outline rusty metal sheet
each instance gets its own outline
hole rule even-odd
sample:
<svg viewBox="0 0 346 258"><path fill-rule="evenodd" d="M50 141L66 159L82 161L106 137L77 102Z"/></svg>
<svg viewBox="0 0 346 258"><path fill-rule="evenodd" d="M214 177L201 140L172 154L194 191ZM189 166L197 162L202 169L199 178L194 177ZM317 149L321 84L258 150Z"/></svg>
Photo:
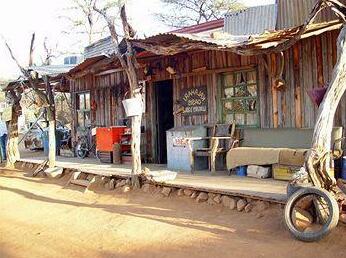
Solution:
<svg viewBox="0 0 346 258"><path fill-rule="evenodd" d="M278 6L278 17L277 24L276 28L279 30L284 29L291 28L302 25L308 17L310 12L311 12L317 1L318 0L278 0L277 4ZM314 23L318 23L336 20L337 18L333 12L329 8L322 11L315 19ZM340 1L346 3L345 0Z"/></svg>

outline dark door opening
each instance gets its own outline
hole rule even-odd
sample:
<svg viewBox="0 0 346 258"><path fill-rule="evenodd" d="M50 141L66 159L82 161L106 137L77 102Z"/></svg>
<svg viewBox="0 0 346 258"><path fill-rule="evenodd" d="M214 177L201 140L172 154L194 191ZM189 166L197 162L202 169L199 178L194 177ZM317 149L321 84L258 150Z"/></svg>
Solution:
<svg viewBox="0 0 346 258"><path fill-rule="evenodd" d="M156 125L157 135L156 139L157 153L157 159L158 163L163 164L167 164L167 148L166 135L166 131L174 127L173 104L173 80L166 80L155 83L156 109Z"/></svg>

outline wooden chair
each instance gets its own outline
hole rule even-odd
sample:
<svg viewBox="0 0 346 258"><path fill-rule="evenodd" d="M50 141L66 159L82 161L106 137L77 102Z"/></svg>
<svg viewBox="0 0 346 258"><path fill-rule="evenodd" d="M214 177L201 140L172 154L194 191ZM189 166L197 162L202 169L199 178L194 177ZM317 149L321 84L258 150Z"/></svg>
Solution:
<svg viewBox="0 0 346 258"><path fill-rule="evenodd" d="M235 125L234 121L231 125L226 125L226 130L220 130L221 128L225 129L224 125L217 125L217 124L213 126L211 136L207 137L196 137L188 138L188 144L190 151L190 157L191 173L193 173L195 166L195 157L208 157L208 166L210 171L214 174L216 171L216 157L219 155L225 155L232 148L236 147L239 143L239 141L235 139L234 135L235 133ZM193 149L193 142L202 140L207 140L209 143L207 148L201 148Z"/></svg>

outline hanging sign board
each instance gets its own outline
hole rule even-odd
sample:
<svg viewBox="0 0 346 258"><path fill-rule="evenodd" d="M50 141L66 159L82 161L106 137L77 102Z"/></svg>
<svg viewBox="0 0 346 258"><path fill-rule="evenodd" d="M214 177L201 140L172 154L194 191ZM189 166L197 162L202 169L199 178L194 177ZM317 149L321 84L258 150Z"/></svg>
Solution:
<svg viewBox="0 0 346 258"><path fill-rule="evenodd" d="M197 115L206 114L208 110L208 95L207 86L198 86L200 87L190 88L182 90L181 100L181 104L184 108L182 115Z"/></svg>

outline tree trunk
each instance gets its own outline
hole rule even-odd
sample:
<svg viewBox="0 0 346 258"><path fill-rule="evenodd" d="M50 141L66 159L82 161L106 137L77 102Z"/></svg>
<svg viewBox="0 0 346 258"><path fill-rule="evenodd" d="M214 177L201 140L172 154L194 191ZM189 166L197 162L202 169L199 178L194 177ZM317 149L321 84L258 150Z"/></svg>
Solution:
<svg viewBox="0 0 346 258"><path fill-rule="evenodd" d="M123 39L126 44L126 51L120 48L119 40L118 36L114 22L114 18L110 16L106 13L105 9L99 9L95 6L92 8L97 12L104 18L108 25L114 46L115 52L118 59L122 67L125 71L129 82L130 90L130 98L141 98L141 90L139 87L137 73L137 64L136 55L131 42L130 43L130 39L134 38L135 34L133 29L128 22L126 14L125 6L124 4L121 8L120 14L122 22L124 35ZM133 187L140 187L139 177L138 176L141 172L140 138L141 134L141 119L142 119L141 115L132 117L132 141L131 146L132 160L132 164L131 179Z"/></svg>
<svg viewBox="0 0 346 258"><path fill-rule="evenodd" d="M135 116L133 117L132 118L132 139L131 143L132 163L132 185L135 187L140 187L139 183L138 176L141 172L141 163L140 146L141 126L141 121L142 117L140 116Z"/></svg>
<svg viewBox="0 0 346 258"><path fill-rule="evenodd" d="M335 113L338 105L346 89L346 28L344 25L339 35L337 45L338 55L338 59L333 71L333 75L332 79L322 103L320 104L319 113L315 126L312 144L312 148L309 153L305 162L305 167L313 184L316 186L324 188L331 191L336 185L335 179L330 175L331 167L331 138Z"/></svg>
<svg viewBox="0 0 346 258"><path fill-rule="evenodd" d="M7 158L6 167L10 169L14 169L16 161L20 159L20 155L18 143L18 117L17 106L13 104L12 111L12 117L8 125L8 135L7 146L6 150Z"/></svg>
<svg viewBox="0 0 346 258"><path fill-rule="evenodd" d="M136 64L137 65L136 55L131 42L129 40L135 36L134 31L128 22L125 9L125 6L122 6L120 14L121 18L125 35L124 39L126 43L127 47L126 56L126 62L123 56L119 56L119 59L123 68L125 69L129 82L131 97L139 98L141 101L141 89L139 86ZM132 141L131 145L132 159L132 174L131 176L132 186L138 188L140 187L139 176L141 172L141 158L140 151L141 123L142 115L132 117ZM120 49L118 44L118 49L119 53L121 53Z"/></svg>
<svg viewBox="0 0 346 258"><path fill-rule="evenodd" d="M46 92L49 105L47 109L48 110L47 115L48 115L49 127L48 135L49 145L49 156L48 154L49 162L49 167L51 168L55 167L56 163L56 125L55 106L54 95L52 87L47 76L45 76L44 81L45 79L46 88Z"/></svg>
<svg viewBox="0 0 346 258"><path fill-rule="evenodd" d="M56 164L56 122L55 120L51 120L50 122L49 120L49 131L48 135L49 139L49 166L50 168L54 168Z"/></svg>

